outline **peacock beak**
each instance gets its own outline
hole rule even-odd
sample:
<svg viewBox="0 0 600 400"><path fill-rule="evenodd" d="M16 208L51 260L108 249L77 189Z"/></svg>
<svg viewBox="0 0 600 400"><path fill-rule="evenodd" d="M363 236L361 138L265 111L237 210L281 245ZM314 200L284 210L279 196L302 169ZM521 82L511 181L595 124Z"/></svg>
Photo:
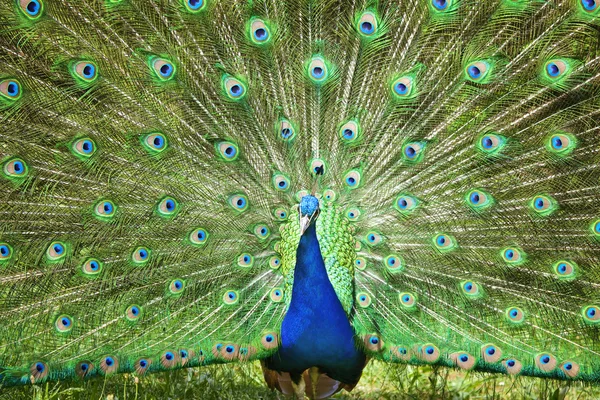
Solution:
<svg viewBox="0 0 600 400"><path fill-rule="evenodd" d="M309 226L311 222L311 220L310 216L306 215L300 215L300 232L302 236L306 230Z"/></svg>

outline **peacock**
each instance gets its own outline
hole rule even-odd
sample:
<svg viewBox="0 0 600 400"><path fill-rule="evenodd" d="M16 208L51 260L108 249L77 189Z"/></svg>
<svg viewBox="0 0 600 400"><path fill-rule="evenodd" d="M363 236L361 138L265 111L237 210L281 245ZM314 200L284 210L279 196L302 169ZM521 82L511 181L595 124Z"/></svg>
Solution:
<svg viewBox="0 0 600 400"><path fill-rule="evenodd" d="M7 386L90 379L120 373L145 374L185 367L260 361L267 385L286 394L321 399L356 386L369 360L588 382L600 382L600 3L596 0L2 0L0 14L0 385Z"/></svg>

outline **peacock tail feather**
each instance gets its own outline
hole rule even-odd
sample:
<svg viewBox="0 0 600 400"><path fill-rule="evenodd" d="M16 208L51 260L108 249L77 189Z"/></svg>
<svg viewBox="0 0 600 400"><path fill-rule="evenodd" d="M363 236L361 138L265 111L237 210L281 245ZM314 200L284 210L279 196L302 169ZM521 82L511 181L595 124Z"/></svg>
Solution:
<svg viewBox="0 0 600 400"><path fill-rule="evenodd" d="M300 230L298 204L309 193L321 199L316 232L328 276L356 334L356 343L369 357L396 363L430 364L503 373L589 381L600 380L600 3L596 0L494 0L483 2L468 0L295 0L214 1L210 0L6 0L0 4L0 376L3 386L129 372L139 374L181 367L267 359L278 351L281 324L291 300Z"/></svg>

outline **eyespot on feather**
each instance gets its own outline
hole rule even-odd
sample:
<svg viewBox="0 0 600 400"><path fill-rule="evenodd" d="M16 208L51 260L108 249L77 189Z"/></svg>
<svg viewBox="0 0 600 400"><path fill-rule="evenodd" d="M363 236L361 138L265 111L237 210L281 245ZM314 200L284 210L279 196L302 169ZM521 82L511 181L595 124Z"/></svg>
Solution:
<svg viewBox="0 0 600 400"><path fill-rule="evenodd" d="M97 202L94 206L94 213L97 218L102 221L109 221L113 219L116 213L117 208L115 204L110 200L104 199Z"/></svg>
<svg viewBox="0 0 600 400"><path fill-rule="evenodd" d="M236 194L238 195L233 195L229 197L228 202L229 205L235 210L239 212L241 212L245 211L248 207L248 201L245 195L243 194Z"/></svg>
<svg viewBox="0 0 600 400"><path fill-rule="evenodd" d="M370 352L378 352L382 351L384 347L384 343L383 341L378 335L374 334L366 334L368 335L364 335L364 339L365 349Z"/></svg>
<svg viewBox="0 0 600 400"><path fill-rule="evenodd" d="M266 22L261 19L255 18L250 21L249 28L249 35L253 44L260 45L264 45L270 42L271 38L271 30Z"/></svg>
<svg viewBox="0 0 600 400"><path fill-rule="evenodd" d="M270 232L269 228L265 225L263 224L259 224L254 226L253 231L254 235L259 239L261 240L265 240L269 237L270 233Z"/></svg>
<svg viewBox="0 0 600 400"><path fill-rule="evenodd" d="M576 149L577 145L577 140L575 136L566 132L560 131L552 134L547 138L545 142L545 146L549 153L555 156L560 157L564 157L572 153Z"/></svg>
<svg viewBox="0 0 600 400"><path fill-rule="evenodd" d="M492 196L488 193L482 190L478 189L473 189L465 194L465 200L468 206L473 210L478 212L483 211L490 208L494 204L494 200Z"/></svg>
<svg viewBox="0 0 600 400"><path fill-rule="evenodd" d="M14 79L5 79L0 81L0 99L4 99L13 102L17 100L21 97L22 93L21 85L18 80Z"/></svg>
<svg viewBox="0 0 600 400"><path fill-rule="evenodd" d="M15 157L5 161L3 168L3 172L6 177L10 179L21 179L27 176L29 171L28 165L25 161L20 158Z"/></svg>
<svg viewBox="0 0 600 400"><path fill-rule="evenodd" d="M172 218L179 212L180 206L177 200L170 196L166 196L159 201L156 207L156 211L158 215L164 218Z"/></svg>
<svg viewBox="0 0 600 400"><path fill-rule="evenodd" d="M185 288L185 281L182 279L177 278L170 281L167 288L168 292L168 294L172 295L177 296L182 294Z"/></svg>
<svg viewBox="0 0 600 400"><path fill-rule="evenodd" d="M95 81L98 77L98 70L96 64L90 61L80 61L73 64L71 71L74 78L80 81L87 83L91 83Z"/></svg>
<svg viewBox="0 0 600 400"><path fill-rule="evenodd" d="M502 258L508 265L513 266L517 266L523 264L526 260L526 254L520 249L516 247L512 246L511 247L507 247L501 250L500 254Z"/></svg>
<svg viewBox="0 0 600 400"><path fill-rule="evenodd" d="M141 318L142 314L142 307L136 304L131 304L133 305L128 306L125 312L125 316L129 322L135 322L137 321Z"/></svg>
<svg viewBox="0 0 600 400"><path fill-rule="evenodd" d="M326 173L327 169L327 165L324 160L317 158L313 159L309 162L309 172L314 176L320 175L324 175Z"/></svg>
<svg viewBox="0 0 600 400"><path fill-rule="evenodd" d="M347 188L350 189L355 189L359 187L361 183L361 173L357 170L350 170L345 174L344 178L344 182Z"/></svg>
<svg viewBox="0 0 600 400"><path fill-rule="evenodd" d="M365 269L367 265L366 259L363 257L357 257L355 261L355 267L359 270L365 270Z"/></svg>
<svg viewBox="0 0 600 400"><path fill-rule="evenodd" d="M75 140L72 144L71 149L73 154L78 157L82 159L89 159L95 153L97 148L95 143L92 139L88 138L82 138Z"/></svg>
<svg viewBox="0 0 600 400"><path fill-rule="evenodd" d="M417 299L415 295L411 293L405 292L404 293L400 293L398 297L401 305L406 311L412 311L416 310L417 306Z"/></svg>
<svg viewBox="0 0 600 400"><path fill-rule="evenodd" d="M76 373L78 377L83 379L89 376L94 370L94 365L89 361L85 360L77 363L75 367L75 373Z"/></svg>
<svg viewBox="0 0 600 400"><path fill-rule="evenodd" d="M600 323L600 309L598 306L594 305L587 305L581 308L581 314L585 322L591 325L595 325L599 323Z"/></svg>
<svg viewBox="0 0 600 400"><path fill-rule="evenodd" d="M383 240L382 236L379 233L375 231L369 231L365 236L365 240L368 245L371 246L376 246L380 244Z"/></svg>
<svg viewBox="0 0 600 400"><path fill-rule="evenodd" d="M142 266L144 265L150 260L151 252L147 247L139 246L132 252L131 259L132 262L137 265Z"/></svg>
<svg viewBox="0 0 600 400"><path fill-rule="evenodd" d="M510 307L506 309L505 314L506 318L509 322L513 324L518 325L523 323L525 319L525 314L523 310L518 307Z"/></svg>
<svg viewBox="0 0 600 400"><path fill-rule="evenodd" d="M30 367L29 371L31 376L31 381L35 382L39 382L44 380L48 375L49 373L49 369L46 363L42 362L43 361L39 361L34 363L30 366Z"/></svg>
<svg viewBox="0 0 600 400"><path fill-rule="evenodd" d="M94 278L98 276L102 272L103 266L102 262L94 258L87 258L81 266L81 270L84 276L90 278Z"/></svg>
<svg viewBox="0 0 600 400"><path fill-rule="evenodd" d="M284 221L287 219L288 215L288 213L286 209L282 208L279 207L274 210L274 217L279 221Z"/></svg>
<svg viewBox="0 0 600 400"><path fill-rule="evenodd" d="M480 83L486 83L486 78L491 71L491 67L489 63L485 61L476 61L469 64L465 67L465 75L467 79L473 82Z"/></svg>
<svg viewBox="0 0 600 400"><path fill-rule="evenodd" d="M265 334L264 334L261 339L261 343L264 349L267 350L271 350L277 348L279 345L279 335L275 332L269 332Z"/></svg>
<svg viewBox="0 0 600 400"><path fill-rule="evenodd" d="M239 300L239 295L237 291L233 290L228 290L223 294L222 298L223 302L227 305L230 305L237 304Z"/></svg>
<svg viewBox="0 0 600 400"><path fill-rule="evenodd" d="M556 367L557 361L553 355L549 353L541 353L536 355L535 359L536 367L545 372L549 372L553 371Z"/></svg>
<svg viewBox="0 0 600 400"><path fill-rule="evenodd" d="M289 190L290 186L289 179L288 177L280 173L277 173L273 175L272 180L273 187L278 191L284 191L282 192Z"/></svg>
<svg viewBox="0 0 600 400"><path fill-rule="evenodd" d="M508 374L512 375L516 375L520 373L522 369L522 365L521 362L513 358L507 358L509 359L505 359L502 363Z"/></svg>
<svg viewBox="0 0 600 400"><path fill-rule="evenodd" d="M281 263L280 258L276 256L272 256L269 260L269 266L273 269L277 269L279 268Z"/></svg>
<svg viewBox="0 0 600 400"><path fill-rule="evenodd" d="M215 145L217 152L220 156L223 161L233 161L237 159L239 155L239 150L238 146L234 143L229 141L222 141Z"/></svg>
<svg viewBox="0 0 600 400"><path fill-rule="evenodd" d="M569 378L575 378L578 376L580 367L579 366L576 362L568 360L560 364L560 368L565 375Z"/></svg>
<svg viewBox="0 0 600 400"><path fill-rule="evenodd" d="M220 354L223 359L228 360L232 360L239 357L239 345L235 344L225 344L221 347L220 352Z"/></svg>
<svg viewBox="0 0 600 400"><path fill-rule="evenodd" d="M441 233L436 235L431 239L435 249L442 253L445 253L456 249L457 245L456 241L451 235Z"/></svg>
<svg viewBox="0 0 600 400"><path fill-rule="evenodd" d="M438 347L433 344L429 343L423 345L418 348L418 358L423 361L429 363L435 363L440 357L440 353Z"/></svg>
<svg viewBox="0 0 600 400"><path fill-rule="evenodd" d="M412 357L410 349L404 346L393 346L391 350L391 354L395 357L403 361L409 361Z"/></svg>
<svg viewBox="0 0 600 400"><path fill-rule="evenodd" d="M63 334L69 333L72 329L74 324L72 317L69 316L65 314L63 314L58 317L55 321L54 325L57 332Z"/></svg>
<svg viewBox="0 0 600 400"><path fill-rule="evenodd" d="M473 281L464 281L460 283L460 287L462 292L466 297L474 299L480 298L483 294L483 291L479 284Z"/></svg>
<svg viewBox="0 0 600 400"><path fill-rule="evenodd" d="M417 163L422 161L424 156L424 152L426 147L426 142L406 142L402 147L402 157L406 162L413 163Z"/></svg>
<svg viewBox="0 0 600 400"><path fill-rule="evenodd" d="M481 347L481 355L484 361L491 364L498 362L502 358L502 353L501 349L493 344L486 344Z"/></svg>
<svg viewBox="0 0 600 400"><path fill-rule="evenodd" d="M488 132L477 138L476 144L476 148L483 153L488 156L494 156L499 155L506 146L507 140L504 136L492 132Z"/></svg>
<svg viewBox="0 0 600 400"><path fill-rule="evenodd" d="M411 214L419 205L419 200L411 195L405 193L401 193L396 199L394 203L394 208L402 214L407 215Z"/></svg>
<svg viewBox="0 0 600 400"><path fill-rule="evenodd" d="M51 243L46 252L46 257L48 261L57 261L61 260L66 256L67 250L65 243L59 241L55 241Z"/></svg>
<svg viewBox="0 0 600 400"><path fill-rule="evenodd" d="M0 264L3 263L8 262L13 256L13 251L12 246L11 246L7 243L0 243Z"/></svg>
<svg viewBox="0 0 600 400"><path fill-rule="evenodd" d="M187 12L194 14L198 13L204 10L206 6L206 0L181 0Z"/></svg>
<svg viewBox="0 0 600 400"><path fill-rule="evenodd" d="M144 375L149 369L152 363L152 360L147 358L140 358L135 362L134 366L134 370L137 375Z"/></svg>
<svg viewBox="0 0 600 400"><path fill-rule="evenodd" d="M577 266L574 262L566 260L559 260L552 265L552 270L557 277L562 280L573 280L576 276L576 272Z"/></svg>
<svg viewBox="0 0 600 400"><path fill-rule="evenodd" d="M42 0L18 0L19 9L22 13L25 16L31 20L35 20L39 18L42 14L44 9L44 4Z"/></svg>
<svg viewBox="0 0 600 400"><path fill-rule="evenodd" d="M168 351L163 352L160 358L160 362L163 367L167 369L173 368L173 367L177 366L180 362L179 353L170 350L166 350Z"/></svg>
<svg viewBox="0 0 600 400"><path fill-rule="evenodd" d="M449 357L454 363L458 367L465 370L470 370L474 368L477 360L473 356L468 353L464 352L458 352L452 353Z"/></svg>
<svg viewBox="0 0 600 400"><path fill-rule="evenodd" d="M547 195L540 194L533 197L529 203L529 205L532 211L541 216L549 216L557 210L558 206L557 202L551 197Z"/></svg>
<svg viewBox="0 0 600 400"><path fill-rule="evenodd" d="M176 69L175 65L169 60L165 58L159 57L151 57L149 61L152 70L157 78L161 81L169 81L175 77Z"/></svg>
<svg viewBox="0 0 600 400"><path fill-rule="evenodd" d="M227 97L231 100L236 101L242 100L246 95L247 91L246 86L242 81L230 75L224 75L222 78L222 88Z"/></svg>
<svg viewBox="0 0 600 400"><path fill-rule="evenodd" d="M314 83L318 85L323 84L328 80L330 72L327 64L324 58L320 56L313 56L307 64L307 73L310 80Z"/></svg>
<svg viewBox="0 0 600 400"><path fill-rule="evenodd" d="M115 373L118 371L119 365L118 359L113 356L109 355L104 357L103 357L100 362L100 370L106 375L110 375Z"/></svg>
<svg viewBox="0 0 600 400"><path fill-rule="evenodd" d="M251 255L247 253L243 253L238 256L237 261L237 265L240 267L246 268L250 268L253 266L254 262L254 257Z"/></svg>
<svg viewBox="0 0 600 400"><path fill-rule="evenodd" d="M338 133L340 140L344 143L348 144L356 142L359 138L361 133L360 126L357 120L348 120L339 128Z"/></svg>
<svg viewBox="0 0 600 400"><path fill-rule="evenodd" d="M372 301L371 297L368 293L364 292L360 292L356 294L356 301L358 305L362 308L366 308L370 306Z"/></svg>
<svg viewBox="0 0 600 400"><path fill-rule="evenodd" d="M157 154L161 153L168 148L168 142L166 136L161 133L152 133L142 137L142 143L147 150L152 154Z"/></svg>
<svg viewBox="0 0 600 400"><path fill-rule="evenodd" d="M209 237L209 235L208 231L203 228L197 228L191 232L189 236L189 240L193 245L200 246L205 245Z"/></svg>
<svg viewBox="0 0 600 400"><path fill-rule="evenodd" d="M406 75L407 76L402 76L392 81L391 86L391 91L392 95L395 100L400 101L414 98L416 95L416 90L415 90L413 77Z"/></svg>
<svg viewBox="0 0 600 400"><path fill-rule="evenodd" d="M283 288L281 287L274 287L270 292L270 299L274 302L278 303L283 301Z"/></svg>
<svg viewBox="0 0 600 400"><path fill-rule="evenodd" d="M372 38L377 36L378 32L378 25L379 25L377 16L373 12L369 11L364 11L358 19L356 24L356 28L359 34L364 38Z"/></svg>
<svg viewBox="0 0 600 400"><path fill-rule="evenodd" d="M346 210L345 214L347 219L352 222L358 221L361 215L361 210L355 207L351 207Z"/></svg>
<svg viewBox="0 0 600 400"><path fill-rule="evenodd" d="M281 119L276 126L275 130L278 137L285 141L289 141L293 140L296 134L296 130L293 124L289 120L285 119Z"/></svg>
<svg viewBox="0 0 600 400"><path fill-rule="evenodd" d="M398 273L403 271L404 269L404 263L403 259L399 256L395 254L391 254L387 256L382 260L387 271L391 273Z"/></svg>

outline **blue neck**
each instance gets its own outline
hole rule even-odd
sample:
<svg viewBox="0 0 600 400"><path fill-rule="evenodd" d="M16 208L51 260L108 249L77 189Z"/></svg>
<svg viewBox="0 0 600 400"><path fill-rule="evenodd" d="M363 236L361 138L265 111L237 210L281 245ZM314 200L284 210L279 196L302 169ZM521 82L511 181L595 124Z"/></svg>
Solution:
<svg viewBox="0 0 600 400"><path fill-rule="evenodd" d="M355 347L353 329L328 277L319 245L314 222L308 228L302 236L298 245L291 302L283 321L281 333L282 344L278 354L274 356L271 363L275 370L299 373L310 367L318 367L332 378L345 382L357 381L365 362L365 355Z"/></svg>

